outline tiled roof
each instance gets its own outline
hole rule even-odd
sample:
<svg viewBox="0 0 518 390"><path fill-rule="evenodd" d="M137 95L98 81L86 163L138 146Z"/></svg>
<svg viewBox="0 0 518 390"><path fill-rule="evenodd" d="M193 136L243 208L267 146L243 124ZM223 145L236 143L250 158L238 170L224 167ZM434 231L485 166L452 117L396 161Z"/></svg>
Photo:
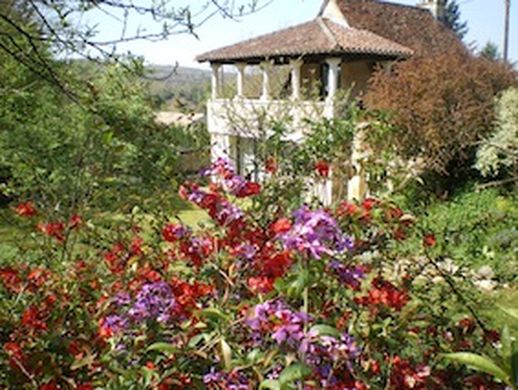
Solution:
<svg viewBox="0 0 518 390"><path fill-rule="evenodd" d="M427 10L417 7L376 0L337 0L338 5L351 27L368 30L412 49L418 54L425 55L435 55L445 51L456 50L465 50L464 46L454 33L440 22Z"/></svg>
<svg viewBox="0 0 518 390"><path fill-rule="evenodd" d="M222 62L228 61L253 60L286 56L298 56L322 54L361 54L394 57L407 57L412 55L412 50L402 45L364 29L345 27L330 20L320 17L312 21L225 47L205 53L196 58L201 62L205 61Z"/></svg>

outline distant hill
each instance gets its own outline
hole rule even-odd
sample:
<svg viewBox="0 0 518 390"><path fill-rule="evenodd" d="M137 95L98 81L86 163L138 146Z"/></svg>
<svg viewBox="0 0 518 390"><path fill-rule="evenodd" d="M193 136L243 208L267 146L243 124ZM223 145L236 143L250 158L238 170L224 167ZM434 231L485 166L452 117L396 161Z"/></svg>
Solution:
<svg viewBox="0 0 518 390"><path fill-rule="evenodd" d="M189 112L195 111L198 112L202 111L210 90L211 71L196 68L153 65L147 68L149 72L148 75L153 80L148 80L151 93L157 98L157 102L161 109L166 110Z"/></svg>
<svg viewBox="0 0 518 390"><path fill-rule="evenodd" d="M162 83L172 86L178 86L195 83L206 83L210 81L211 75L211 71L197 68L177 66L179 67L159 65L152 65L147 67L151 76L156 78L165 79Z"/></svg>

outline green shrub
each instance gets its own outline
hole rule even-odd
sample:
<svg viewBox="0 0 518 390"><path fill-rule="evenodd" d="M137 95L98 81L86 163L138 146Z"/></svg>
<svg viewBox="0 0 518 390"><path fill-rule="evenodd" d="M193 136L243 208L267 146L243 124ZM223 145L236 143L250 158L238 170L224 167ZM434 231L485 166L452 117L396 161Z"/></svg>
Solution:
<svg viewBox="0 0 518 390"><path fill-rule="evenodd" d="M457 195L448 201L436 201L426 208L426 215L421 222L423 227L436 233L439 238L439 243L447 254L453 258L457 263L476 269L486 265L491 266L499 280L511 282L518 280L516 273L518 265L518 205L516 197L512 195L507 196L501 195L496 189L489 189L479 192L468 190Z"/></svg>

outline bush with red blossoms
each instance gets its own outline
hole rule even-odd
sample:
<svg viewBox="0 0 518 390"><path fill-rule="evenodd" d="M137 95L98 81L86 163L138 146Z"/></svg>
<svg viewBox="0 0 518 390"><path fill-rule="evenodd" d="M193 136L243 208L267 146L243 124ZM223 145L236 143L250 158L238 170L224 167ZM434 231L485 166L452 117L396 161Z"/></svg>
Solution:
<svg viewBox="0 0 518 390"><path fill-rule="evenodd" d="M195 181L186 182L179 191L182 198L206 212L213 223L187 227L170 216L131 215L128 221L107 229L93 219L80 213L60 218L46 215L34 202L25 202L14 208L13 218L19 218L31 229L28 240L21 240L17 261L0 265L0 389L101 389L116 388L249 390L254 389L504 389L502 382L443 359L445 353L473 350L493 357L500 337L477 307L479 298L470 282L445 268L433 231L420 231L415 218L388 201L368 199L360 203L339 202L326 208L291 191L279 192L280 183L285 183L281 161L269 159L270 178L260 185L245 179L227 162L219 159ZM320 163L318 174L326 177L325 166Z"/></svg>

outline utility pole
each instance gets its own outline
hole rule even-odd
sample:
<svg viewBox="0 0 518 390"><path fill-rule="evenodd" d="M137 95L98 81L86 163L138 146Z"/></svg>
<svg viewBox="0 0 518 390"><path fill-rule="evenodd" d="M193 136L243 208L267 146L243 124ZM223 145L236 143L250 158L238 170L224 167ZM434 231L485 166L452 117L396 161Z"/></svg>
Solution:
<svg viewBox="0 0 518 390"><path fill-rule="evenodd" d="M510 25L510 1L512 0L504 0L505 2L505 18L504 35L504 39L503 58L504 62L508 62L509 39Z"/></svg>

